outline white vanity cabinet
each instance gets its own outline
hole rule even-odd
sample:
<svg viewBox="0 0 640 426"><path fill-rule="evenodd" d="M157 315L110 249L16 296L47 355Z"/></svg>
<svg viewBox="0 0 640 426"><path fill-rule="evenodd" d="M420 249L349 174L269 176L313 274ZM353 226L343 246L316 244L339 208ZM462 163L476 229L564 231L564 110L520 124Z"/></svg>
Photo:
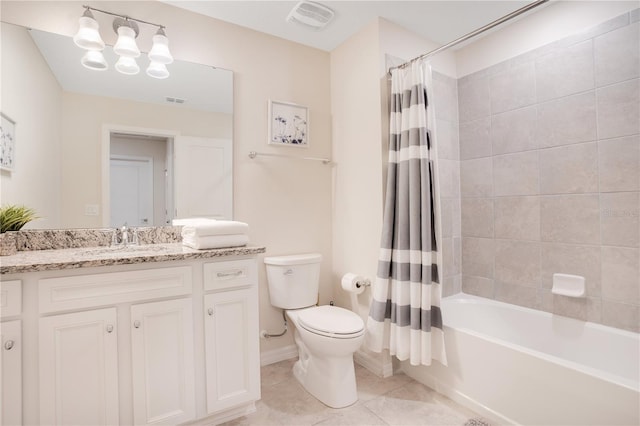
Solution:
<svg viewBox="0 0 640 426"><path fill-rule="evenodd" d="M3 320L0 324L0 340L1 344L0 351L0 425L17 425L22 423L22 346L21 319L8 320L19 316L22 310L21 301L21 281L17 280L0 282L0 316Z"/></svg>
<svg viewBox="0 0 640 426"><path fill-rule="evenodd" d="M260 399L260 369L258 332L258 305L257 268L255 262L246 260L220 264L210 263L204 265L204 288L207 293L204 297L205 323L205 349L207 404L207 413L214 413L244 403Z"/></svg>
<svg viewBox="0 0 640 426"><path fill-rule="evenodd" d="M134 423L138 425L157 424L179 424L196 418L194 375L194 340L192 302L191 298L133 305L131 309L132 336L131 334Z"/></svg>
<svg viewBox="0 0 640 426"><path fill-rule="evenodd" d="M39 313L48 315L39 319L39 349L40 424L63 425L70 424L111 425L120 423L120 383L132 382L133 396L132 401L122 401L123 406L133 404L134 424L174 424L195 419L193 336L192 291L192 266L179 266L165 268L112 272L39 279ZM119 370L119 358L127 363L126 371L131 371L131 377L123 377ZM158 302L145 302L162 297L188 296L183 298ZM105 308L61 314L57 312L99 307ZM131 339L117 339L121 333ZM127 312L128 303L134 303Z"/></svg>
<svg viewBox="0 0 640 426"><path fill-rule="evenodd" d="M2 350L2 424L84 425L217 424L254 411L260 392L257 267L254 255L182 260L3 275L3 285L10 280L22 281L24 311L2 322L3 346L8 338L14 342L10 350ZM26 344L20 345L20 332ZM20 376L20 360L24 374Z"/></svg>
<svg viewBox="0 0 640 426"><path fill-rule="evenodd" d="M111 425L119 423L118 394L118 373L117 316L115 308L107 308L40 318L39 324L39 346L40 424L55 425L77 424L92 425Z"/></svg>
<svg viewBox="0 0 640 426"><path fill-rule="evenodd" d="M4 322L0 325L2 338L2 348L0 366L1 370L0 375L1 388L0 403L0 425L12 425L21 424L22 410L22 405L21 401L22 393L22 366L21 355L22 357L20 334L21 336L21 322L17 320Z"/></svg>

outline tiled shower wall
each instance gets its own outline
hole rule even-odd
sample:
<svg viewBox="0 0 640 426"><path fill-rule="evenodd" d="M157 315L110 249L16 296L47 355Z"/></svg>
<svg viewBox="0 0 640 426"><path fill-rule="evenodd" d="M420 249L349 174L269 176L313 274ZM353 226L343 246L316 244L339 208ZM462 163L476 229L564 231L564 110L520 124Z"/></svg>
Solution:
<svg viewBox="0 0 640 426"><path fill-rule="evenodd" d="M639 12L635 10L575 36L561 40L457 80L458 107L446 106L453 114L436 116L440 162L443 226L444 294L456 293L460 269L459 250L461 254L461 287L463 292L639 332L640 280L640 103ZM551 294L552 273L578 274L586 278L586 298L570 298ZM446 93L450 80L434 77L434 90ZM460 199L456 198L454 167L460 159ZM455 148L455 120L459 120L459 153ZM446 96L436 106L445 105L449 102ZM459 235L457 217L459 209L461 219Z"/></svg>
<svg viewBox="0 0 640 426"><path fill-rule="evenodd" d="M437 178L439 182L441 206L441 219L442 239L440 250L442 254L442 282L443 296L452 295L461 291L461 258L460 163L460 157L458 133L458 95L456 79L434 71L432 81L433 90L432 99L428 101L434 105L435 117L435 138L438 156L437 167Z"/></svg>

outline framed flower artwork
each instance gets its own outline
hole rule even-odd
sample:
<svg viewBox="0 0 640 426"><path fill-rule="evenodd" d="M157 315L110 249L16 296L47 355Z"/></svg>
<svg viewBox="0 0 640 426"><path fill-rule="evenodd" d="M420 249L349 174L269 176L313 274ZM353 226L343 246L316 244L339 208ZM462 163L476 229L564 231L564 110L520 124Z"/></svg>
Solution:
<svg viewBox="0 0 640 426"><path fill-rule="evenodd" d="M269 129L268 133L269 137L268 143L278 145L301 147L309 147L309 111L307 107L288 102L284 102L269 100Z"/></svg>
<svg viewBox="0 0 640 426"><path fill-rule="evenodd" d="M15 122L3 113L0 113L0 169L11 171L14 169L15 161Z"/></svg>

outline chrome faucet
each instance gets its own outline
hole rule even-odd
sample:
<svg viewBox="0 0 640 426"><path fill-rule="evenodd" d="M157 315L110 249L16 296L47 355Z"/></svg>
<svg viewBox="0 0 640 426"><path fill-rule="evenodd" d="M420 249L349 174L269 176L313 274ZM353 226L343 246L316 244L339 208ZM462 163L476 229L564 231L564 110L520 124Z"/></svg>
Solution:
<svg viewBox="0 0 640 426"><path fill-rule="evenodd" d="M126 247L131 244L132 245L138 245L139 243L137 229L132 230L127 226L127 222L119 229L114 229L112 233L111 244L113 246L117 246ZM119 231L119 238L118 238L118 231ZM132 238L130 236L132 232Z"/></svg>
<svg viewBox="0 0 640 426"><path fill-rule="evenodd" d="M127 225L126 223L122 226L121 231L121 245L125 247L128 245L129 241L129 237Z"/></svg>

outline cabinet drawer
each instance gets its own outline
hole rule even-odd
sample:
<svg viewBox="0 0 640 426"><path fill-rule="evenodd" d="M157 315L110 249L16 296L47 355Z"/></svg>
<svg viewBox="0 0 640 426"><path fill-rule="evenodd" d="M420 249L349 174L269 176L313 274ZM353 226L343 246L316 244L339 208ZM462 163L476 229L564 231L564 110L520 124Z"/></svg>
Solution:
<svg viewBox="0 0 640 426"><path fill-rule="evenodd" d="M56 278L40 279L39 284L39 306L41 314L65 310L109 305L118 303L140 301L156 298L185 295L192 293L192 268L188 266L130 271Z"/></svg>
<svg viewBox="0 0 640 426"><path fill-rule="evenodd" d="M241 260L209 263L204 264L204 287L205 291L218 290L241 287L247 287L257 284L257 266L254 259Z"/></svg>
<svg viewBox="0 0 640 426"><path fill-rule="evenodd" d="M12 280L10 281L4 281L0 282L0 317L4 318L5 317L20 315L22 311L21 280Z"/></svg>

